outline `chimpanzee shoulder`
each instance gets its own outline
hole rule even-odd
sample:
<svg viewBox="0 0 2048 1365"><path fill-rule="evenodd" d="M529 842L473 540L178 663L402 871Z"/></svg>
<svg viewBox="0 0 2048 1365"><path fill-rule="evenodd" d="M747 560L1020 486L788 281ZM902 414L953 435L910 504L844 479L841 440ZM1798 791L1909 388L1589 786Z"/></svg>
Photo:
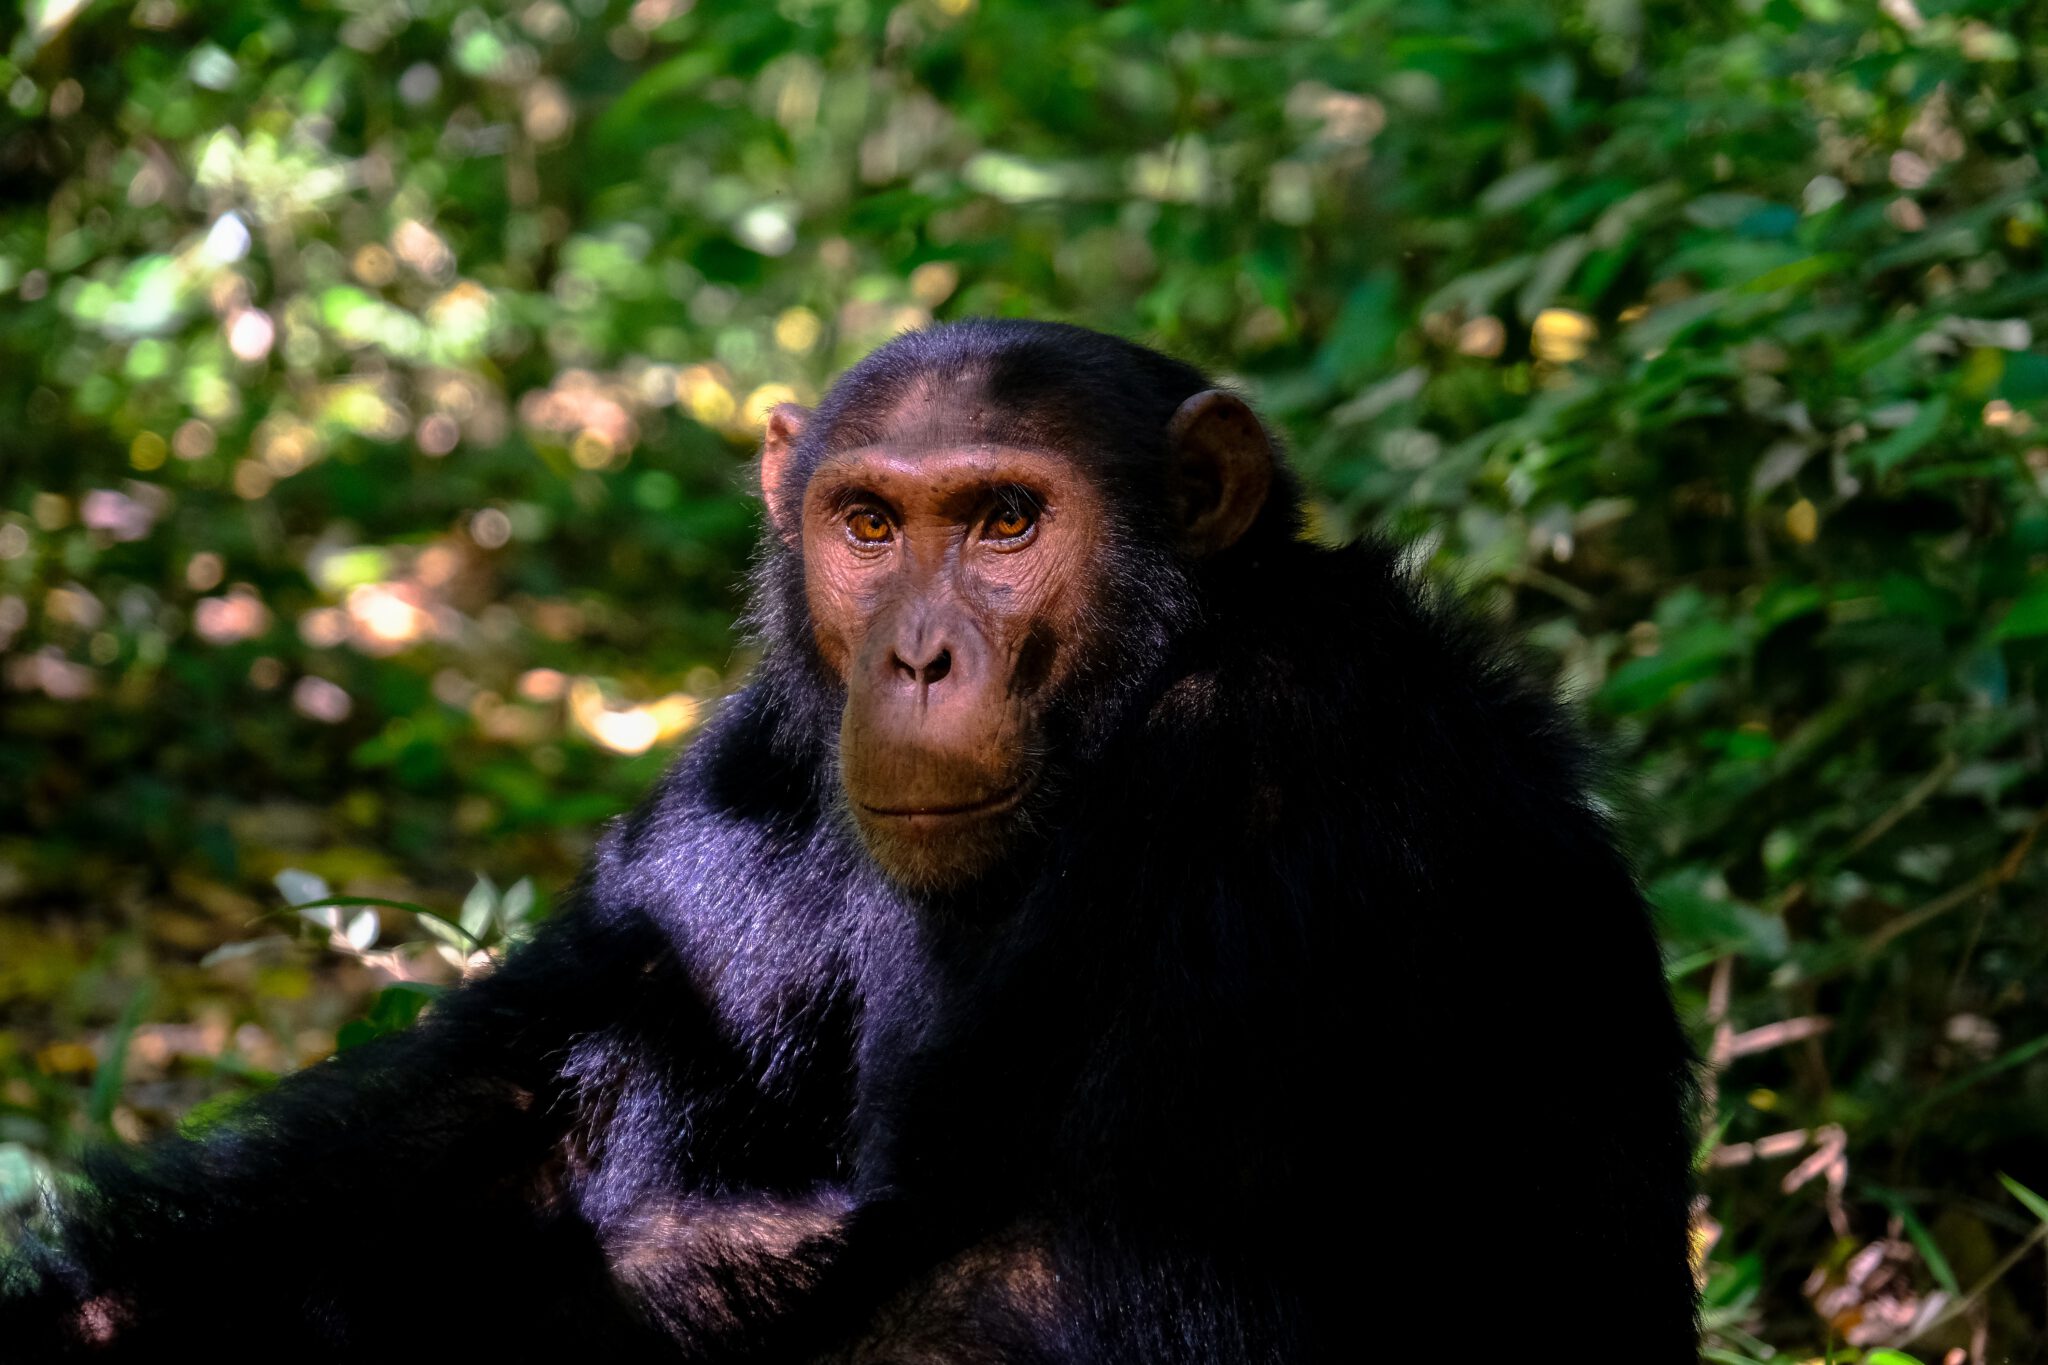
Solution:
<svg viewBox="0 0 2048 1365"><path fill-rule="evenodd" d="M1479 793L1497 793L1504 783L1542 797L1573 801L1599 775L1593 749L1521 646L1452 587L1432 580L1409 563L1402 547L1376 537L1336 548L1297 542L1216 567L1210 608L1182 676L1166 688L1151 718L1161 750L1194 739L1214 746L1189 757L1199 763L1223 753L1258 754L1267 784L1288 783L1293 801L1361 796L1386 783L1389 799L1414 800L1437 788L1469 800Z"/></svg>

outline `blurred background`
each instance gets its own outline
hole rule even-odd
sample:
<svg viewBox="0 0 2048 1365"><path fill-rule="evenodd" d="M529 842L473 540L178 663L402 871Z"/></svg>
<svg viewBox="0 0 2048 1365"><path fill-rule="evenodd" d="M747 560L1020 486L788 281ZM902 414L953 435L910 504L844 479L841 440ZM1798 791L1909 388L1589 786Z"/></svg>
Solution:
<svg viewBox="0 0 2048 1365"><path fill-rule="evenodd" d="M757 516L748 468L761 417L900 330L969 313L1065 318L1133 336L1210 366L1250 394L1293 448L1325 540L1383 527L1517 629L1622 760L1615 795L1662 919L1674 991L1712 1070L1698 1239L1713 1359L2024 1360L2048 1349L2048 1023L2043 668L2048 662L2048 297L2040 155L2048 118L2048 13L2006 0L1056 2L461 0L28 0L0 58L0 1205L20 1203L92 1141L143 1139L413 1017L432 994L522 931L748 663L733 627ZM1513 1167L1501 1174L1503 1228L1473 1237L1473 1301L1552 1233L1517 1216ZM1574 1121L1593 1131L1622 1076L1588 1074L1529 1021ZM1622 1359L1592 1284L1529 1339ZM394 1228L394 1271L417 1274L409 1232ZM1450 1353L1495 1346L1444 1323Z"/></svg>

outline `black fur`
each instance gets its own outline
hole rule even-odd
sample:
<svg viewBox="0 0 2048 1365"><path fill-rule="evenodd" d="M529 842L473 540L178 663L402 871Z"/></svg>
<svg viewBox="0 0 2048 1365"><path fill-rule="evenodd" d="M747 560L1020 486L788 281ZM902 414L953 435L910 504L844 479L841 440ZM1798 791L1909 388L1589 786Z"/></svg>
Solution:
<svg viewBox="0 0 2048 1365"><path fill-rule="evenodd" d="M834 753L841 695L810 646L798 554L767 535L754 615L765 662L637 812L617 823L564 912L495 974L447 998L418 1029L295 1075L208 1136L99 1162L52 1248L14 1266L0 1337L8 1361L76 1351L156 1359L198 1344L215 1358L346 1359L458 1349L468 1358L1282 1362L1397 1352L1392 1358L1492 1358L1533 1345L1653 1363L1694 1359L1694 1295L1687 1257L1691 1071L1643 904L1586 790L1586 753L1556 709L1467 618L1417 587L1383 545L1327 551L1300 542L1291 480L1242 543L1199 565L1174 559L1161 526L1165 420L1204 377L1146 350L1069 327L965 323L901 338L848 373L808 423L790 478L913 386L938 379L1028 437L1056 438L1117 494L1118 544L1102 565L1102 609L1118 646L1056 703L1051 806L1018 856L971 889L913 899L870 866L839 806Z"/></svg>

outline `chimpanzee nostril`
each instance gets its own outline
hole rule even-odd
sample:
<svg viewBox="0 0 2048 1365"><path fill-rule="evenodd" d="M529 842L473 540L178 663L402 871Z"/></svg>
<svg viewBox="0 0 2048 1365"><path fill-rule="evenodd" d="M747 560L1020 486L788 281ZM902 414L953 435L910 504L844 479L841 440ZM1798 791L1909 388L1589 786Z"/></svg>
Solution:
<svg viewBox="0 0 2048 1365"><path fill-rule="evenodd" d="M909 661L901 651L892 651L891 658L892 671L922 688L927 688L945 678L951 670L952 657L949 649L941 648L926 662L921 665Z"/></svg>

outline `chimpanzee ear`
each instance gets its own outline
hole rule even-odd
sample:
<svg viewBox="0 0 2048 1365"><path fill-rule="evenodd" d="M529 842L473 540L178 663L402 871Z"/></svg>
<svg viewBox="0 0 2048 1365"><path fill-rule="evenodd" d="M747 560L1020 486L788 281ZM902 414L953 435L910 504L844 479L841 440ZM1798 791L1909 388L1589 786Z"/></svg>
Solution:
<svg viewBox="0 0 2048 1365"><path fill-rule="evenodd" d="M1241 399L1224 391L1206 390L1184 401L1168 424L1173 463L1167 480L1171 511L1179 530L1181 550L1198 558L1230 547L1250 528L1267 499L1273 479L1274 451L1261 423Z"/></svg>
<svg viewBox="0 0 2048 1365"><path fill-rule="evenodd" d="M772 408L767 417L759 467L760 485L771 523L785 543L794 547L801 538L801 489L789 489L783 485L791 454L809 416L808 410L794 403L784 403Z"/></svg>

